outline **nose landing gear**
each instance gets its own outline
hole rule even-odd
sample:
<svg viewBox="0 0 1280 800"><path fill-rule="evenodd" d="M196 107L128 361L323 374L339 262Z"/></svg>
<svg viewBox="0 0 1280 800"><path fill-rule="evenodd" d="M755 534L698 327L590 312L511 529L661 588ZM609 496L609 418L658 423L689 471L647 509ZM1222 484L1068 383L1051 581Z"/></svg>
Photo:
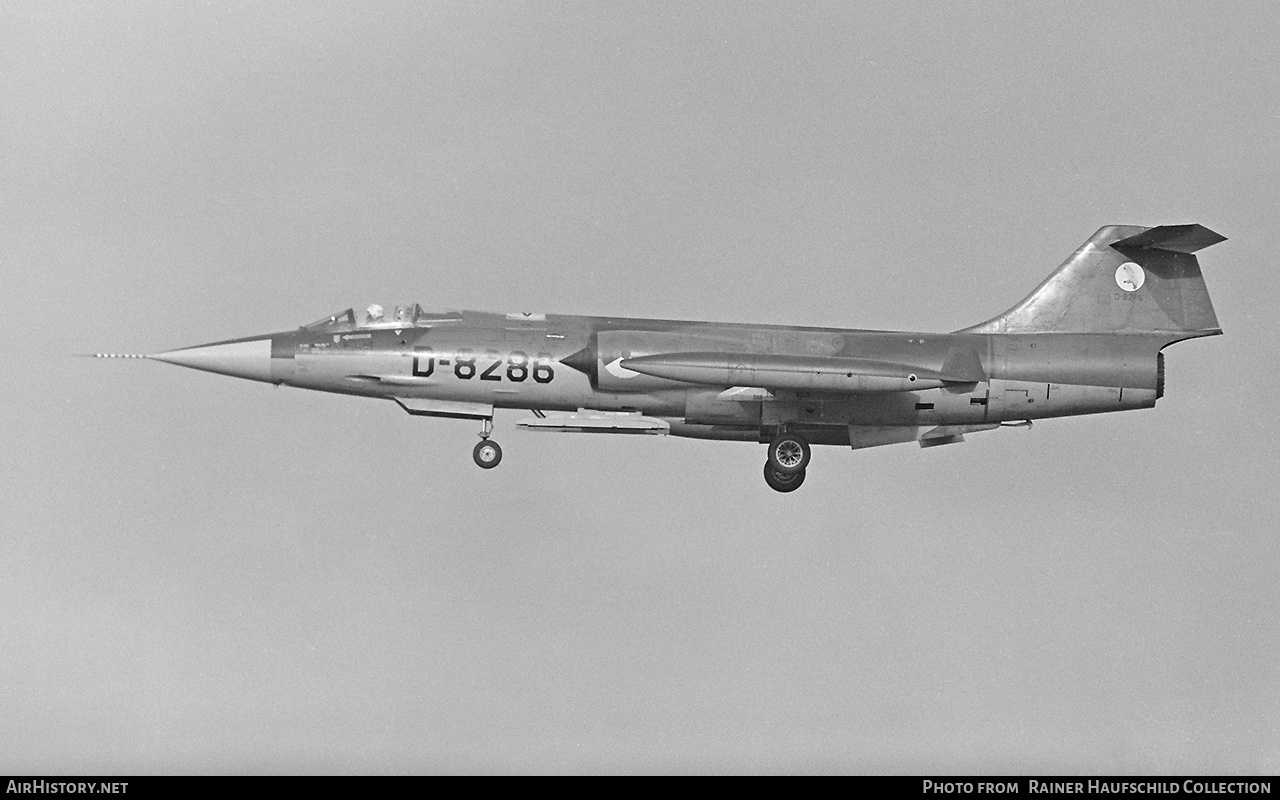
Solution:
<svg viewBox="0 0 1280 800"><path fill-rule="evenodd" d="M482 420L481 440L473 450L473 459L478 466L484 469L491 469L499 465L502 458L502 451L498 443L489 439L492 432L492 417Z"/></svg>

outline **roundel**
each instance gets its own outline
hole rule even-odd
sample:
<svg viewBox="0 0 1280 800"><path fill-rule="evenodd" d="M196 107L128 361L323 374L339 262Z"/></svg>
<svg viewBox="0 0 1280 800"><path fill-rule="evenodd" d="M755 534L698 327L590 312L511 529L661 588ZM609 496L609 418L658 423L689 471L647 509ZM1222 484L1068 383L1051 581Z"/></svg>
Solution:
<svg viewBox="0 0 1280 800"><path fill-rule="evenodd" d="M1115 274L1115 281L1120 288L1127 292L1134 292L1141 288L1145 281L1145 273L1141 266L1133 262L1125 262L1118 267Z"/></svg>

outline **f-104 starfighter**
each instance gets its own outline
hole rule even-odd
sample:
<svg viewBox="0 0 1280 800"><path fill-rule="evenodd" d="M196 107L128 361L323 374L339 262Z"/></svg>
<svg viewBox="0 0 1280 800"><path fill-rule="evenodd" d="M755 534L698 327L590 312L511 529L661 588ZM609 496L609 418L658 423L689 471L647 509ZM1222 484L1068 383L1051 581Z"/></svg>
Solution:
<svg viewBox="0 0 1280 800"><path fill-rule="evenodd" d="M390 400L414 416L477 420L482 425L472 459L485 470L498 466L503 451L491 436L496 409L518 409L533 414L516 425L538 431L663 435L765 443L764 481L777 492L792 492L804 482L814 444L858 449L913 441L925 448L962 442L967 434L1049 418L1154 407L1164 390L1163 348L1178 341L1222 333L1194 252L1225 238L1195 224L1146 227L1112 225L1101 228L1019 304L984 322L948 334L525 313L426 310L418 304L369 305L338 312L295 330L235 339L138 357L279 385Z"/></svg>

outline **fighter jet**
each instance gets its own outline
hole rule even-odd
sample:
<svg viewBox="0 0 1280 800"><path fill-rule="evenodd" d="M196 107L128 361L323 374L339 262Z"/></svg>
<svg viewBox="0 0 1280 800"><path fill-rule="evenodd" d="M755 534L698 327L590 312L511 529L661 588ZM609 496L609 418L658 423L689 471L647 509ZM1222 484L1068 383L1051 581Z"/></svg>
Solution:
<svg viewBox="0 0 1280 800"><path fill-rule="evenodd" d="M1198 224L1146 227L1112 225L1101 228L1019 304L986 321L948 334L524 313L426 310L418 304L353 307L290 331L228 340L149 355L95 354L104 358L142 358L284 386L391 400L411 415L476 420L482 424L472 458L484 470L498 466L504 453L491 434L496 409L522 409L533 414L515 424L536 431L661 435L765 443L764 480L776 492L793 492L804 482L813 444L858 449L912 441L925 448L962 442L967 434L1010 426L1028 427L1037 419L1154 407L1164 390L1163 348L1178 341L1222 333L1194 252L1226 238Z"/></svg>

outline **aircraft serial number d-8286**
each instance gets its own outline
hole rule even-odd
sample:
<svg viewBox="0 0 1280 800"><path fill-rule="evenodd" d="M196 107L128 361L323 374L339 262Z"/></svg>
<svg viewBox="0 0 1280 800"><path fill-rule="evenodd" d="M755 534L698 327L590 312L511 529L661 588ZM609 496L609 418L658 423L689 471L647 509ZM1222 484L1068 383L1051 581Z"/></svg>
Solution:
<svg viewBox="0 0 1280 800"><path fill-rule="evenodd" d="M472 458L486 470L499 464L503 451L491 437L495 409L524 409L534 414L515 423L531 430L620 434L659 434L767 444L763 477L772 489L788 493L803 484L813 445L838 445L857 449L910 441L926 447L962 442L966 434L1037 419L1153 407L1163 392L1163 348L1178 341L1222 333L1194 252L1225 239L1201 225L1143 226L1104 226L1020 303L988 321L947 334L558 315L428 311L416 304L348 309L292 331L242 338L137 357L281 385L393 400L412 415L478 420L482 430Z"/></svg>
<svg viewBox="0 0 1280 800"><path fill-rule="evenodd" d="M483 361L491 363L478 374L481 381L500 381L504 379L511 382L520 383L532 377L535 382L546 384L555 379L551 353L540 353L532 362L525 353L517 351L504 355L495 350L487 350L483 355ZM468 380L477 376L477 356L467 349L460 350L449 358L442 357L438 359L431 347L425 347L413 356L412 375L416 377L429 377L434 373L437 363L442 367L452 366L454 376L460 379Z"/></svg>

